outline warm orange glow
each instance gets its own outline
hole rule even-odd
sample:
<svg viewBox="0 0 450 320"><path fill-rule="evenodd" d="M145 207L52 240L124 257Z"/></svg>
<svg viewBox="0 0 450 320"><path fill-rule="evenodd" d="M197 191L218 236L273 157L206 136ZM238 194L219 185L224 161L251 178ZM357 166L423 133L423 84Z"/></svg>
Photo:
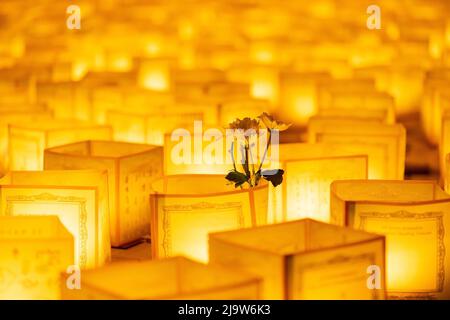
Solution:
<svg viewBox="0 0 450 320"><path fill-rule="evenodd" d="M1 272L0 283L0 300L60 299L59 278L61 272L66 272L67 268L74 264L74 252L73 237L55 216L16 217L9 217L0 216L0 268Z"/></svg>
<svg viewBox="0 0 450 320"><path fill-rule="evenodd" d="M0 216L29 216L50 215L57 216L65 227L74 236L74 251L75 263L82 268L91 268L101 266L110 260L111 248L110 249L107 173L100 171L16 171L8 174L0 180L0 191L1 197Z"/></svg>
<svg viewBox="0 0 450 320"><path fill-rule="evenodd" d="M331 209L332 221L359 229L386 235L387 290L389 295L393 297L420 298L441 298L448 299L450 295L447 276L450 271L448 267L449 258L443 250L450 244L450 238L447 231L450 227L450 196L446 194L433 181L337 181L332 184Z"/></svg>
<svg viewBox="0 0 450 320"><path fill-rule="evenodd" d="M151 190L151 181L162 176L163 162L162 164L163 151L161 147L125 143L101 141L87 141L51 148L45 150L45 170L54 170L94 169L108 172L109 202L109 210L111 230L111 243L114 247L130 243L150 234L150 224L148 195Z"/></svg>
<svg viewBox="0 0 450 320"><path fill-rule="evenodd" d="M226 185L226 181L222 175L176 175L165 177L153 184L154 193L150 196L152 224L152 243L153 257L158 258L169 257L177 255L185 255L201 261L208 261L207 246L208 233L248 227L266 223L267 214L268 188L266 184L254 189L236 189L232 186Z"/></svg>
<svg viewBox="0 0 450 320"><path fill-rule="evenodd" d="M384 269L384 237L372 234L322 223L312 220L306 219L286 223L241 230L211 234L209 239L210 245L210 262L214 264L234 266L260 276L264 279L263 290L263 299L384 299L383 290L369 290L366 283L366 269L369 264L375 264Z"/></svg>
<svg viewBox="0 0 450 320"><path fill-rule="evenodd" d="M81 282L81 290L68 290L63 286L62 298L72 300L82 300L91 299L98 300L111 299L116 300L121 299L148 300L161 299L168 300L225 299L251 300L260 298L260 279L255 277L217 266L208 266L180 257L168 259L140 262L127 262L117 263L96 270L84 272Z"/></svg>

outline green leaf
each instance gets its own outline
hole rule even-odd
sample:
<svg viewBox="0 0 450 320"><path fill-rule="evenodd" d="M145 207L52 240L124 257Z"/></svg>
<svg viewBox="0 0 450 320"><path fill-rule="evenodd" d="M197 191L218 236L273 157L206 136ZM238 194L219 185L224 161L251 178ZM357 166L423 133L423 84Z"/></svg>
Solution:
<svg viewBox="0 0 450 320"><path fill-rule="evenodd" d="M264 179L271 182L274 187L275 187L281 184L283 180L283 178L284 170L280 169L276 169L272 170L263 170L261 173Z"/></svg>
<svg viewBox="0 0 450 320"><path fill-rule="evenodd" d="M246 175L240 172L236 171L230 171L226 176L225 178L229 181L234 183L236 188L241 186L243 184L248 181L248 179Z"/></svg>

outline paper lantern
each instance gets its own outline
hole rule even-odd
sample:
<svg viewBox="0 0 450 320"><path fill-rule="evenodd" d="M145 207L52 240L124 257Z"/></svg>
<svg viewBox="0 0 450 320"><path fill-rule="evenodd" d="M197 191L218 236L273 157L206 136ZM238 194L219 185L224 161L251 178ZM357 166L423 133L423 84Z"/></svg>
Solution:
<svg viewBox="0 0 450 320"><path fill-rule="evenodd" d="M171 87L171 83L170 68L171 63L170 59L155 58L153 59L147 59L139 61L138 76L138 82L141 87L152 90L159 91L169 91Z"/></svg>
<svg viewBox="0 0 450 320"><path fill-rule="evenodd" d="M316 299L384 299L384 247L385 243L384 237L364 232L332 225L308 219L285 223L211 234L209 240L210 263L232 267L250 272L263 278L262 299L291 299L295 300ZM367 271L370 266L378 266L380 271L380 280L378 289L369 288L368 281L369 275Z"/></svg>
<svg viewBox="0 0 450 320"><path fill-rule="evenodd" d="M151 181L162 175L163 159L163 148L149 145L143 145L127 143L102 141L85 141L67 145L46 149L45 154L44 166L46 170L95 169L108 172L109 199L111 234L111 245L116 246L122 246L150 234L150 221L148 196L150 192Z"/></svg>
<svg viewBox="0 0 450 320"><path fill-rule="evenodd" d="M320 142L325 143L358 145L363 150L367 153L370 159L368 179L403 179L404 173L406 142L406 133L404 127L398 124L392 125L372 123L368 123L363 121L321 118L312 118L308 126L308 142L313 143Z"/></svg>
<svg viewBox="0 0 450 320"><path fill-rule="evenodd" d="M160 112L161 108L174 103L174 98L170 93L148 90L127 85L109 84L111 85L103 85L94 87L91 91L91 104L93 121L100 124L107 124L107 112L111 110L120 111L125 110L135 112Z"/></svg>
<svg viewBox="0 0 450 320"><path fill-rule="evenodd" d="M52 120L51 121L29 122L21 124L14 124L9 126L9 144L10 166L12 170L43 170L44 149L51 147L88 139L109 140L112 138L112 131L110 127L97 125L81 122L65 120L58 121Z"/></svg>
<svg viewBox="0 0 450 320"><path fill-rule="evenodd" d="M75 264L79 265L83 269L101 266L110 259L110 245L107 172L85 170L87 171L22 171L10 172L0 180L0 192L1 196L0 207L0 216L17 216L54 215L58 216L64 226L74 237Z"/></svg>
<svg viewBox="0 0 450 320"><path fill-rule="evenodd" d="M376 91L374 79L339 79L341 80L332 79L332 80L320 83L319 82L318 89L318 105L322 107L332 107L333 105L335 96L343 94L361 94L370 93Z"/></svg>
<svg viewBox="0 0 450 320"><path fill-rule="evenodd" d="M281 144L279 152L280 161L273 168L281 168L285 171L283 184L276 188L271 187L273 199L271 210L273 216L269 217L269 221L279 222L304 218L311 218L325 222L329 222L330 185L334 180L353 179L367 179L368 169L368 155L352 155L331 145L291 144ZM325 151L326 146L330 148Z"/></svg>
<svg viewBox="0 0 450 320"><path fill-rule="evenodd" d="M76 115L80 115L81 112L77 112L75 104L77 85L73 82L59 82L43 81L36 84L36 99L37 103L46 105L49 109L53 111L55 117L58 119L77 118Z"/></svg>
<svg viewBox="0 0 450 320"><path fill-rule="evenodd" d="M256 99L248 98L246 99L240 99L232 100L221 103L220 108L220 124L226 126L230 123L237 119L242 119L246 117L255 118L260 115L264 112L269 112L271 107L269 101L261 99Z"/></svg>
<svg viewBox="0 0 450 320"><path fill-rule="evenodd" d="M296 124L305 125L310 117L317 113L318 105L318 84L329 79L330 78L329 74L324 72L310 73L293 72L289 73L284 72L280 76L280 102L282 107L280 112L284 118Z"/></svg>
<svg viewBox="0 0 450 320"><path fill-rule="evenodd" d="M74 264L74 252L73 237L61 223L58 218L53 216L41 217L7 217L1 216L0 221L0 300L7 300L14 299L29 300L56 299L60 298L59 280L61 272L66 272L67 268Z"/></svg>
<svg viewBox="0 0 450 320"><path fill-rule="evenodd" d="M450 226L450 197L444 192L432 181L337 181L332 184L331 193L331 216L334 223L386 235L387 287L389 296L393 298L411 298L430 299L441 298L448 299L450 295L449 265L450 257L445 253L450 245L450 237L448 233Z"/></svg>
<svg viewBox="0 0 450 320"><path fill-rule="evenodd" d="M181 257L152 261L115 263L99 269L83 272L80 290L67 290L63 285L62 290L62 298L69 300L102 300L106 299L119 300L192 300L207 300L211 299L236 300L252 300L260 298L260 292L261 282L259 278L218 266L209 266Z"/></svg>
<svg viewBox="0 0 450 320"><path fill-rule="evenodd" d="M443 112L442 116L441 129L442 127L441 134L439 144L439 156L440 164L439 162L440 172L440 176L441 182L444 181L445 176L445 172L447 171L446 165L447 165L446 161L446 157L450 152L450 95L442 95L441 103L445 111Z"/></svg>
<svg viewBox="0 0 450 320"><path fill-rule="evenodd" d="M48 120L52 118L52 112L48 111L41 106L30 106L29 110L24 109L24 110L10 111L4 111L0 107L0 176L4 170L8 170L9 166L8 138L8 126L9 124L25 122L32 122L43 121Z"/></svg>
<svg viewBox="0 0 450 320"><path fill-rule="evenodd" d="M424 76L424 72L422 67L414 65L407 61L402 64L398 63L392 63L392 65L386 66L371 66L363 68L359 68L354 71L355 77L370 77L375 79L377 89L381 91L389 93L395 100L395 110L398 115L406 115L418 111L418 107L423 93Z"/></svg>
<svg viewBox="0 0 450 320"><path fill-rule="evenodd" d="M445 111L441 103L441 96L446 94L448 86L450 82L450 69L436 69L438 70L431 71L427 73L424 84L424 92L421 107L421 120L423 129L429 142L435 145L439 143L441 132L441 126L442 116Z"/></svg>
<svg viewBox="0 0 450 320"><path fill-rule="evenodd" d="M394 101L392 97L386 94L375 91L363 92L365 93L355 92L331 92L328 101L323 105L319 105L318 115L322 117L343 118L365 120L391 124L395 123L395 116ZM358 109L358 113L354 111Z"/></svg>
<svg viewBox="0 0 450 320"><path fill-rule="evenodd" d="M228 172L232 167L232 161L230 156L231 162L227 162L227 156L229 153L229 147L226 141L226 133L222 130L214 128L203 128L202 125L199 129L189 130L185 129L177 130L170 134L164 135L164 175L195 174L223 174Z"/></svg>
<svg viewBox="0 0 450 320"><path fill-rule="evenodd" d="M175 175L167 176L153 184L155 192L150 195L152 238L152 249L154 258L161 258L179 255L186 255L202 261L208 261L207 246L207 236L210 232L249 227L266 223L267 219L268 188L266 184L255 188L245 189L236 189L228 184L223 175Z"/></svg>
<svg viewBox="0 0 450 320"><path fill-rule="evenodd" d="M178 128L182 128L191 127L196 120L202 120L202 114L194 113L167 113L163 112L153 113L130 113L123 111L107 111L107 123L111 125L114 131L114 139L118 141L140 143L145 143L162 146L164 142L164 135Z"/></svg>

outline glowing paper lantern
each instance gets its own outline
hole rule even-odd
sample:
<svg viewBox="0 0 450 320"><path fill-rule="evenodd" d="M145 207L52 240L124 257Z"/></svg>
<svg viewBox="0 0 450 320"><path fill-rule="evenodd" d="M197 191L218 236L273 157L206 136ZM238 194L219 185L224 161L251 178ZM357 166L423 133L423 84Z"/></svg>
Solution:
<svg viewBox="0 0 450 320"><path fill-rule="evenodd" d="M67 145L46 149L44 165L46 170L58 170L91 169L104 170L108 172L109 199L111 234L111 244L117 247L134 241L150 234L150 221L148 196L150 192L152 180L162 175L163 159L163 148L149 145L143 145L127 143L102 141L85 141Z"/></svg>
<svg viewBox="0 0 450 320"><path fill-rule="evenodd" d="M228 172L232 167L232 162L228 163L226 157L228 153L225 133L221 130L211 128L212 131L204 130L202 127L200 131L183 129L181 131L177 130L170 134L166 134L164 138L164 175L194 174L222 174Z"/></svg>
<svg viewBox="0 0 450 320"><path fill-rule="evenodd" d="M427 73L424 85L424 91L421 108L421 120L423 129L429 142L435 145L439 143L441 132L441 118L445 111L441 103L441 96L446 94L450 80L450 69L437 69Z"/></svg>
<svg viewBox="0 0 450 320"><path fill-rule="evenodd" d="M442 105L446 111L444 111L442 116L441 129L442 127L439 145L440 175L441 181L443 181L445 174L447 170L446 165L446 157L450 152L450 95L443 96L441 101Z"/></svg>
<svg viewBox="0 0 450 320"><path fill-rule="evenodd" d="M59 284L60 273L66 271L74 262L74 252L73 237L61 223L58 218L53 216L41 217L2 217L0 219L0 296L0 300L19 299L58 299L60 295Z"/></svg>
<svg viewBox="0 0 450 320"><path fill-rule="evenodd" d="M65 120L53 121L28 122L21 124L14 124L9 126L9 143L10 165L12 170L43 170L44 150L47 148L68 143L90 139L109 140L112 138L112 131L110 127L97 125L81 122Z"/></svg>
<svg viewBox="0 0 450 320"><path fill-rule="evenodd" d="M404 173L406 142L406 133L404 127L398 124L392 125L372 123L361 121L321 118L312 118L308 126L308 142L313 143L320 142L324 143L357 145L368 154L370 159L369 166L369 179L403 179Z"/></svg>
<svg viewBox="0 0 450 320"><path fill-rule="evenodd" d="M175 175L165 177L153 184L155 192L150 195L152 227L152 249L154 258L168 257L182 254L204 261L208 261L207 248L207 236L209 232L229 230L264 224L267 219L267 210L268 188L266 184L255 188L234 190L234 186L228 185L223 175Z"/></svg>
<svg viewBox="0 0 450 320"><path fill-rule="evenodd" d="M301 218L311 218L325 222L330 222L329 209L329 203L330 185L334 180L353 179L367 179L368 169L368 159L367 155L356 155L332 156L333 148L328 151L328 153L315 157L313 153L308 153L298 154L300 150L307 150L308 148L299 144L285 144L280 149L280 157L279 164L275 165L276 168L282 168L285 172L283 184L277 188L272 188L274 202L272 212L274 215L270 220L279 222L289 220L293 220ZM346 152L341 151L335 150L336 154L343 154ZM309 149L321 152L313 146ZM292 150L300 145L299 151Z"/></svg>
<svg viewBox="0 0 450 320"><path fill-rule="evenodd" d="M219 115L221 125L227 125L232 122L237 118L242 119L246 117L255 118L260 115L264 112L269 112L271 107L269 102L267 100L247 98L248 99L240 99L232 100L221 103L220 108L220 117Z"/></svg>
<svg viewBox="0 0 450 320"><path fill-rule="evenodd" d="M82 268L91 268L100 266L109 261L111 251L110 244L107 172L85 170L87 171L25 171L10 172L0 180L0 191L1 195L0 208L0 216L17 216L54 215L58 216L64 226L74 237L75 263Z"/></svg>
<svg viewBox="0 0 450 320"><path fill-rule="evenodd" d="M128 111L145 113L146 112L160 112L161 108L173 104L174 100L173 96L166 92L162 92L143 89L132 86L128 86L113 84L111 85L105 85L97 86L91 90L91 101L92 115L93 119L96 123L103 124L107 123L107 112L112 110L119 111L127 110Z"/></svg>
<svg viewBox="0 0 450 320"><path fill-rule="evenodd" d="M48 111L44 108L39 106L35 106L28 109L12 111L3 111L0 107L0 176L3 170L7 170L9 166L8 141L8 125L13 123L30 122L43 121L48 120L52 118L52 112Z"/></svg>
<svg viewBox="0 0 450 320"><path fill-rule="evenodd" d="M332 184L331 207L332 221L338 224L386 235L387 275L387 290L390 297L395 298L441 298L448 299L450 295L449 265L450 257L445 253L450 245L450 238L448 231L450 227L450 197L444 192L432 181L337 181Z"/></svg>
<svg viewBox="0 0 450 320"><path fill-rule="evenodd" d="M256 67L251 70L251 93L252 97L259 99L264 99L269 100L272 104L276 104L279 100L279 78L278 69L271 67L264 67Z"/></svg>
<svg viewBox="0 0 450 320"><path fill-rule="evenodd" d="M107 111L107 123L111 125L114 130L114 139L118 141L140 143L146 143L156 145L163 145L164 141L164 135L178 128L182 128L191 127L195 120L202 120L202 114L194 113L167 113L163 112L153 113L130 113L122 111Z"/></svg>
<svg viewBox="0 0 450 320"><path fill-rule="evenodd" d="M386 94L375 91L361 93L359 92L332 92L327 102L323 105L319 105L318 116L323 117L342 118L373 121L383 123L391 124L395 123L395 116L394 101L392 97ZM358 109L358 113L354 111Z"/></svg>
<svg viewBox="0 0 450 320"><path fill-rule="evenodd" d="M189 300L193 299L206 300L213 299L248 300L259 299L261 282L258 278L222 267L206 265L181 257L152 261L115 263L99 269L83 272L80 290L67 290L63 285L62 290L62 298L69 300L101 300L105 299L122 300L127 299L138 300L173 300Z"/></svg>
<svg viewBox="0 0 450 320"><path fill-rule="evenodd" d="M423 68L407 62L403 62L403 66L398 63L392 63L388 66L375 67L371 66L355 70L355 76L360 77L370 77L375 79L377 89L390 94L395 99L396 115L403 115L412 113L418 111L418 107L420 104L420 100L423 93L424 75ZM378 54L377 50L374 51Z"/></svg>
<svg viewBox="0 0 450 320"><path fill-rule="evenodd" d="M335 80L336 79L319 84L318 93L318 105L322 107L332 107L334 103L335 96L346 94L363 94L377 91L376 90L374 80L370 79L347 79Z"/></svg>
<svg viewBox="0 0 450 320"><path fill-rule="evenodd" d="M159 91L169 91L171 87L170 66L171 63L169 59L158 59L149 59L141 60L139 64L138 73L138 82L141 87L152 90Z"/></svg>
<svg viewBox="0 0 450 320"><path fill-rule="evenodd" d="M318 105L318 84L330 78L330 76L326 73L306 73L294 72L292 73L281 73L280 78L280 102L282 107L280 112L284 118L296 124L305 125L310 117L317 113Z"/></svg>
<svg viewBox="0 0 450 320"><path fill-rule="evenodd" d="M384 299L384 237L351 229L331 225L308 219L285 223L219 233L214 233L209 236L209 243L210 263L241 269L264 278L262 299L379 299ZM380 285L379 289L368 288L368 275L367 271L370 266L378 266L380 271Z"/></svg>

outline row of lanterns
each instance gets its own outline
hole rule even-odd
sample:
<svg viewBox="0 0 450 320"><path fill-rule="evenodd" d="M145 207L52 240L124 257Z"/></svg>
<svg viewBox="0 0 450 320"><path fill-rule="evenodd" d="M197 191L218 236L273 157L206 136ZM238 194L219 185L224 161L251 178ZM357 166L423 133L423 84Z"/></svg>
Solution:
<svg viewBox="0 0 450 320"><path fill-rule="evenodd" d="M0 299L380 299L389 298L450 299L450 256L444 252L450 247L450 209L448 156L450 126L446 89L449 82L450 20L447 1L379 1L383 28L375 31L366 28L367 4L346 0L292 1L236 0L152 1L136 0L76 1L81 9L81 30L69 30L64 23L67 3L42 0L31 6L24 1L1 1L0 17L6 17L0 35L0 281ZM266 183L254 188L235 189L225 182L229 164L173 160L182 140L183 150L191 160L213 148L227 154L223 140L205 139L205 132L212 128L225 136L225 126L236 118L255 117L263 112L270 112L294 126L281 134L281 143L272 146L267 167L284 169L284 183L276 188ZM419 111L428 141L440 147L441 182L405 180L406 129L396 119ZM152 260L115 261L111 248L126 249L150 236ZM82 270L78 287L68 285L74 276L71 266ZM174 139L177 128L186 134Z"/></svg>

